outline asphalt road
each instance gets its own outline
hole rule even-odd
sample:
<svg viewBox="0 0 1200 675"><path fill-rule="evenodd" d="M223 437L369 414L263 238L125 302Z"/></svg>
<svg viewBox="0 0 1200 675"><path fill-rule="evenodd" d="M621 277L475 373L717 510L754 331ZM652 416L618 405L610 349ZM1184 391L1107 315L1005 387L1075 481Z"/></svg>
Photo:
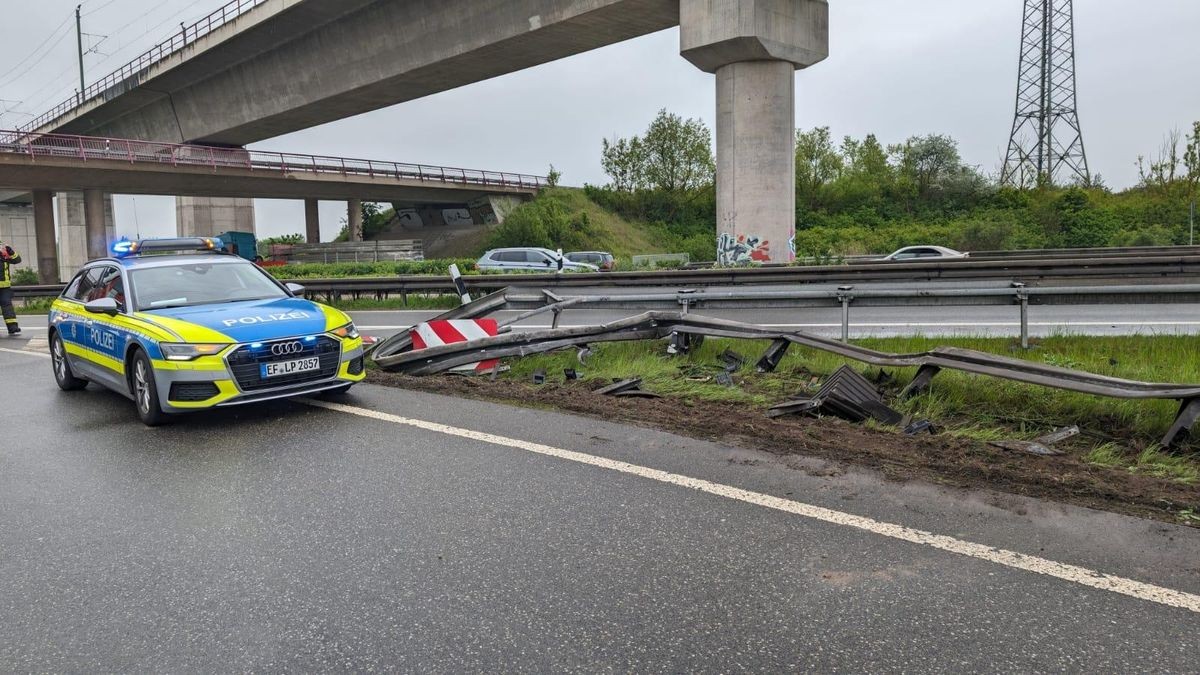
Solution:
<svg viewBox="0 0 1200 675"><path fill-rule="evenodd" d="M1200 667L1194 640L1200 618L1200 531L1013 497L898 483L800 458L780 458L591 419L361 385L336 408L282 402L190 416L159 429L142 428L125 398L93 388L68 395L53 387L48 360L16 340L0 340L5 439L0 448L0 671L255 671L390 670L435 672L585 670L657 671L1194 672Z"/></svg>

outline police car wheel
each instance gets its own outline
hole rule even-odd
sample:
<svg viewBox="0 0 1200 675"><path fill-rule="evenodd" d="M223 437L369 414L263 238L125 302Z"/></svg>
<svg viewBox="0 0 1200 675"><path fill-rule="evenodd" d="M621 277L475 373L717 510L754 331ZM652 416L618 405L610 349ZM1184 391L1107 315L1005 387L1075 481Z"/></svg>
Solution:
<svg viewBox="0 0 1200 675"><path fill-rule="evenodd" d="M156 426L163 423L166 419L166 415L162 411L151 364L144 352L136 351L131 363L130 382L136 408L140 419L146 426Z"/></svg>
<svg viewBox="0 0 1200 675"><path fill-rule="evenodd" d="M56 332L51 339L51 356L55 379L58 386L65 391L81 390L87 386L87 380L76 377L71 369L66 353L64 344L60 336Z"/></svg>

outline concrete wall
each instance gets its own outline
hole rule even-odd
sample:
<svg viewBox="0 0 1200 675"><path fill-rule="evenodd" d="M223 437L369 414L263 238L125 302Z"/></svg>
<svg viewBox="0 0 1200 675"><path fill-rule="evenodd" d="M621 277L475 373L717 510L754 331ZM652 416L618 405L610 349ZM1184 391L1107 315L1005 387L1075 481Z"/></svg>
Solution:
<svg viewBox="0 0 1200 675"><path fill-rule="evenodd" d="M22 256L23 262L17 268L37 269L37 249L33 210L32 205L14 205L0 204L0 240L11 246Z"/></svg>
<svg viewBox="0 0 1200 675"><path fill-rule="evenodd" d="M70 279L89 259L87 245L87 234L85 224L84 197L82 192L61 192L56 195L58 234L58 254L60 273L63 279ZM105 196L104 203L105 239L110 242L115 239L115 230L112 201L111 196Z"/></svg>
<svg viewBox="0 0 1200 675"><path fill-rule="evenodd" d="M253 200L241 198L187 197L176 197L176 223L177 231L180 236L212 236L229 231L256 233Z"/></svg>

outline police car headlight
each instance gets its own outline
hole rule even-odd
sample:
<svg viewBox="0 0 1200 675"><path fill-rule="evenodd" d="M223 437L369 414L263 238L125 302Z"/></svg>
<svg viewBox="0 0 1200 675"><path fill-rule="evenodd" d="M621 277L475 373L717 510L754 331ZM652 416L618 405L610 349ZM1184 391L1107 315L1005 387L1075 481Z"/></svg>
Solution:
<svg viewBox="0 0 1200 675"><path fill-rule="evenodd" d="M333 334L341 338L352 339L358 338L360 335L353 322L351 322L332 331Z"/></svg>
<svg viewBox="0 0 1200 675"><path fill-rule="evenodd" d="M195 359L202 356L208 356L217 354L227 346L223 344L185 343L165 343L160 345L167 360L174 361L186 361Z"/></svg>

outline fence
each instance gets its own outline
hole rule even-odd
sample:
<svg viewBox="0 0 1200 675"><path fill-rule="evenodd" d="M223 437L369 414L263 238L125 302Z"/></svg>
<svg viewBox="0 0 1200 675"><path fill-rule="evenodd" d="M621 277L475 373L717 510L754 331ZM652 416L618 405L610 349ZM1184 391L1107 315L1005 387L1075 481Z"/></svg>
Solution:
<svg viewBox="0 0 1200 675"><path fill-rule="evenodd" d="M377 240L365 242L343 242L319 244L271 245L270 252L272 259L283 259L289 262L300 263L375 262L406 261L424 261L423 240Z"/></svg>

